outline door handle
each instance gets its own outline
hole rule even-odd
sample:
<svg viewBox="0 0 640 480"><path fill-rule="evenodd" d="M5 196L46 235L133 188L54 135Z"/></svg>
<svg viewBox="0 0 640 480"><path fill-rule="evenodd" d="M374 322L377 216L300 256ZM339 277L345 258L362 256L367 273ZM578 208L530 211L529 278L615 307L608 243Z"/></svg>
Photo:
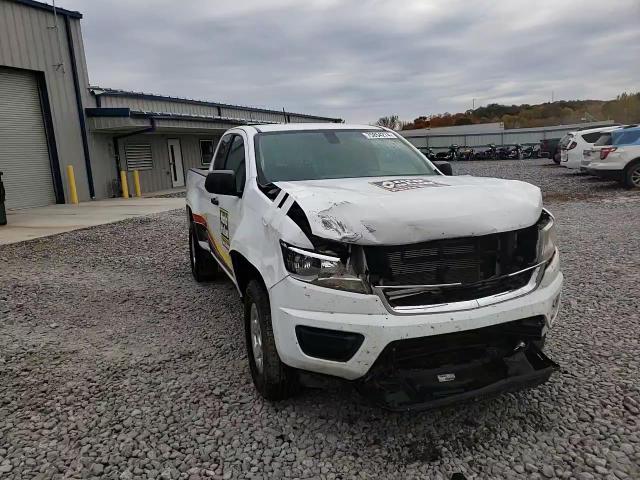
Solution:
<svg viewBox="0 0 640 480"><path fill-rule="evenodd" d="M210 200L213 205L219 205L219 201L217 197L212 197L214 198L210 198L212 199Z"/></svg>

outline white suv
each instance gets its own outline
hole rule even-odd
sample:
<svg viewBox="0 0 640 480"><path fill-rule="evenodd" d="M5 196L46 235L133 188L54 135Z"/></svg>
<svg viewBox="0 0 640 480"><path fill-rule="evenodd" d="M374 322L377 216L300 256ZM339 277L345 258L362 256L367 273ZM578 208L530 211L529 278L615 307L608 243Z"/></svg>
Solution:
<svg viewBox="0 0 640 480"><path fill-rule="evenodd" d="M592 148L594 144L600 137L603 133L610 132L619 128L619 126L601 127L596 128L570 132L561 140L561 165L568 168L575 169L580 168L583 158L584 151Z"/></svg>
<svg viewBox="0 0 640 480"><path fill-rule="evenodd" d="M581 173L588 173L588 166L593 162L597 161L600 156L600 151L604 148L611 146L612 142L612 132L606 132L601 134L599 138L595 143L592 148L583 150L583 158L581 162L580 169Z"/></svg>
<svg viewBox="0 0 640 480"><path fill-rule="evenodd" d="M612 139L611 146L606 146L600 149L599 159L590 163L587 169L588 173L604 178L614 179L619 181L629 188L640 188L640 127L636 125L617 129L612 134Z"/></svg>

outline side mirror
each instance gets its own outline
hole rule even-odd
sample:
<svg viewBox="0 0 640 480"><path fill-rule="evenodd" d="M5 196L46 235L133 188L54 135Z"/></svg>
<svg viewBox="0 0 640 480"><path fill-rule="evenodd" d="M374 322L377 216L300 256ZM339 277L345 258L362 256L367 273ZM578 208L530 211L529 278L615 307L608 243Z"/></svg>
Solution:
<svg viewBox="0 0 640 480"><path fill-rule="evenodd" d="M235 172L231 170L215 170L208 173L205 182L205 188L207 192L214 194L236 196L238 196L238 192L236 186Z"/></svg>
<svg viewBox="0 0 640 480"><path fill-rule="evenodd" d="M436 161L432 163L445 175L448 176L453 176L453 174L452 167L450 163L446 161Z"/></svg>

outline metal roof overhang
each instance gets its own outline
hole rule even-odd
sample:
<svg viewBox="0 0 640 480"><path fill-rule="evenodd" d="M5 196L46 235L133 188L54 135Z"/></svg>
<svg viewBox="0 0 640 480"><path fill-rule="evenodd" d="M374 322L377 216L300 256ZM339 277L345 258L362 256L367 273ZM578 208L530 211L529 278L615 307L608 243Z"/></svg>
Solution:
<svg viewBox="0 0 640 480"><path fill-rule="evenodd" d="M139 130L151 129L153 127L153 133L220 133L235 126L257 124L266 122L259 122L243 119L223 117L196 116L171 113L133 111L128 108L86 108L85 111L88 118L91 131L95 133L111 133L116 134L133 133Z"/></svg>

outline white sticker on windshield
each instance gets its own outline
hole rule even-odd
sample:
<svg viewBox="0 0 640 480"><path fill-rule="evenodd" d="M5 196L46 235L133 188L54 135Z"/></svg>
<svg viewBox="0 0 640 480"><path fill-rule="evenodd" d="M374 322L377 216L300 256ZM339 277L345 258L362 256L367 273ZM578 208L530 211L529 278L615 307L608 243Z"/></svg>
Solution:
<svg viewBox="0 0 640 480"><path fill-rule="evenodd" d="M369 139L393 139L398 138L392 133L384 131L383 131L381 132L362 132L365 137Z"/></svg>

